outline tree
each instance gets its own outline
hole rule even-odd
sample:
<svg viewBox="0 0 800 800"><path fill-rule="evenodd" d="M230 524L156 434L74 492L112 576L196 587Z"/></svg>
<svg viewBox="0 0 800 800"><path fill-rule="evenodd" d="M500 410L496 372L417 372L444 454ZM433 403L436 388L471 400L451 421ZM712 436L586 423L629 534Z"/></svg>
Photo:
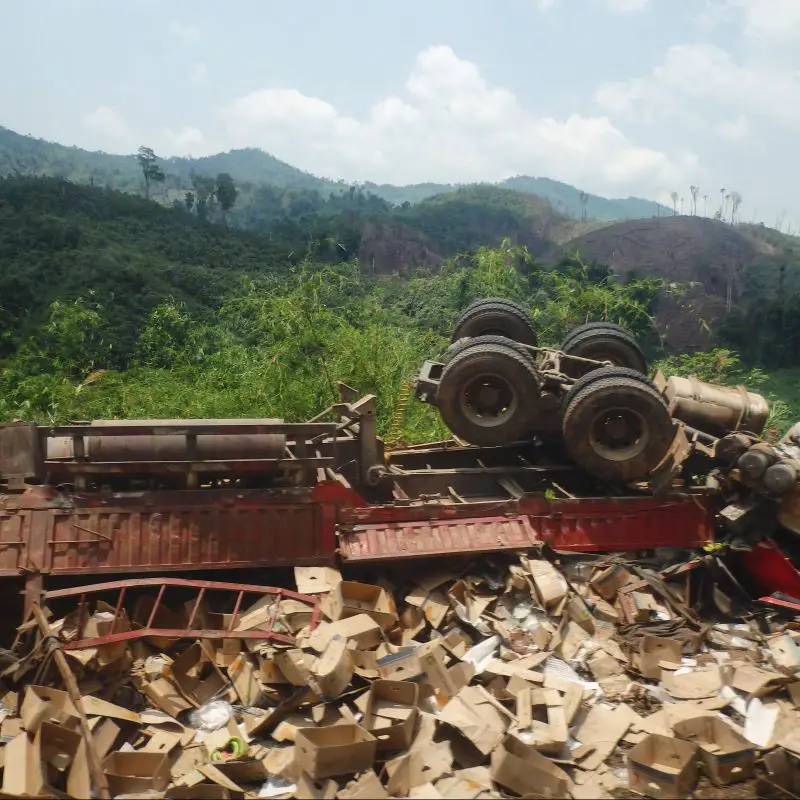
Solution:
<svg viewBox="0 0 800 800"><path fill-rule="evenodd" d="M708 195L704 193L703 197L704 201L704 216L708 217L707 216L708 199Z"/></svg>
<svg viewBox="0 0 800 800"><path fill-rule="evenodd" d="M679 196L677 192L673 191L670 196L673 204L673 216L677 216L677 205L679 200Z"/></svg>
<svg viewBox="0 0 800 800"><path fill-rule="evenodd" d="M692 197L692 203L693 207L692 212L696 217L697 211L697 198L699 193L700 187L695 185L690 186L690 190Z"/></svg>
<svg viewBox="0 0 800 800"><path fill-rule="evenodd" d="M157 163L158 158L151 148L140 146L136 158L141 168L145 182L145 196L148 200L150 196L151 183L160 183L164 182L166 176L160 167Z"/></svg>
<svg viewBox="0 0 800 800"><path fill-rule="evenodd" d="M215 195L224 216L232 208L235 203L238 196L238 190L231 175L227 173L219 173L216 179L216 184Z"/></svg>
<svg viewBox="0 0 800 800"><path fill-rule="evenodd" d="M680 211L681 215L683 215L684 207L684 197L681 197L680 200Z"/></svg>
<svg viewBox="0 0 800 800"><path fill-rule="evenodd" d="M720 202L719 215L718 219L723 219L724 215L724 200L726 189L721 187L720 192Z"/></svg>
<svg viewBox="0 0 800 800"><path fill-rule="evenodd" d="M198 219L204 221L208 218L209 206L214 198L216 186L214 179L207 176L199 175L192 173L191 180L194 191L195 200L194 205Z"/></svg>
<svg viewBox="0 0 800 800"><path fill-rule="evenodd" d="M587 219L587 207L589 196L585 191L581 191L579 197L582 209L582 215L581 219L585 222Z"/></svg>
<svg viewBox="0 0 800 800"><path fill-rule="evenodd" d="M741 195L738 191L734 191L730 193L731 209L731 224L734 224L737 212L743 200Z"/></svg>
<svg viewBox="0 0 800 800"><path fill-rule="evenodd" d="M186 210L189 214L193 211L195 203L195 196L193 192L187 191L184 195L184 202Z"/></svg>

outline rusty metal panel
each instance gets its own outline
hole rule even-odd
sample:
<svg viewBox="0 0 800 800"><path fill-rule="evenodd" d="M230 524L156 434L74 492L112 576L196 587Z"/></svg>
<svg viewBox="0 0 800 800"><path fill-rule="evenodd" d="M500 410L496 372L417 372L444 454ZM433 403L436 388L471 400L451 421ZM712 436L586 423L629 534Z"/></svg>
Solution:
<svg viewBox="0 0 800 800"><path fill-rule="evenodd" d="M27 517L30 515L21 512L0 510L0 576L19 575L21 566L27 558L27 535L29 528Z"/></svg>
<svg viewBox="0 0 800 800"><path fill-rule="evenodd" d="M53 510L52 538L47 542L52 552L48 572L55 574L172 570L310 564L326 560L323 548L320 509L314 504L275 504L259 507L169 507L130 509L101 508L77 509L72 512Z"/></svg>
<svg viewBox="0 0 800 800"><path fill-rule="evenodd" d="M32 424L17 423L0 426L0 477L11 480L24 480L30 478L41 478L43 471L43 463L40 438L37 427Z"/></svg>
<svg viewBox="0 0 800 800"><path fill-rule="evenodd" d="M663 547L689 549L701 547L714 539L714 515L705 497L689 496L663 501L647 498L585 499L554 501L546 511L529 511L531 523L538 535L554 549L566 551L599 552L653 549Z"/></svg>
<svg viewBox="0 0 800 800"><path fill-rule="evenodd" d="M353 525L340 533L340 551L344 561L373 561L382 559L528 549L545 543L557 550L594 552L653 549L659 547L694 548L713 541L714 525L713 515L704 498L692 496L666 501L643 498L585 499L554 501L533 497L519 501L517 515L449 518L443 508L438 519L419 520L397 519L402 515L410 516L411 508L393 508L394 520L385 518L387 507L382 508L384 515L370 523ZM450 507L463 512L470 504Z"/></svg>
<svg viewBox="0 0 800 800"><path fill-rule="evenodd" d="M528 549L535 546L539 541L526 516L500 517L495 516L460 519L450 519L358 525L340 534L340 554L345 561L360 561L435 556L462 553Z"/></svg>

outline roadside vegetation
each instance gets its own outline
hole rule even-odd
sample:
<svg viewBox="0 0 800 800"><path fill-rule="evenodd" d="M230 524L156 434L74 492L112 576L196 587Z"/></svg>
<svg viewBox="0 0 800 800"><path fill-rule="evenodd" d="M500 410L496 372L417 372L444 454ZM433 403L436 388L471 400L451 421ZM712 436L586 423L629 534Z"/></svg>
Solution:
<svg viewBox="0 0 800 800"><path fill-rule="evenodd" d="M184 211L164 208L143 199L50 179L5 179L0 188L0 418L59 423L75 419L158 417L280 417L293 421L310 418L337 400L337 380L378 398L380 433L409 443L439 438L446 434L434 410L413 400L412 382L423 361L443 354L457 313L477 297L506 296L527 305L536 320L541 343L556 346L574 325L604 319L625 325L640 339L653 363L664 356L653 319L659 298L667 288L661 280L634 277L622 283L606 268L571 256L550 267L534 260L526 249L506 242L453 257L435 270L418 269L411 277L366 275L343 239L349 229L316 230L294 226L264 234L199 223ZM671 358L660 364L666 371L729 383L744 382L778 400L773 422L781 427L796 417L799 377L789 369L769 374L744 365L734 351L719 348L711 352Z"/></svg>

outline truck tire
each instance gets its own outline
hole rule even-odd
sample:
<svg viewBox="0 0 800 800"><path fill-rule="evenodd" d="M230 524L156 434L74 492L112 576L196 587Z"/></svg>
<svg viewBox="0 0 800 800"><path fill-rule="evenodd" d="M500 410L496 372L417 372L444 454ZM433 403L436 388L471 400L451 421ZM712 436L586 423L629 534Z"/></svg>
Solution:
<svg viewBox="0 0 800 800"><path fill-rule="evenodd" d="M628 379L638 381L647 386L655 388L653 382L644 374L634 369L623 367L610 367L603 369L598 369L587 373L580 378L569 388L562 401L562 413L565 413L573 398L587 386L601 380L608 378L615 378Z"/></svg>
<svg viewBox="0 0 800 800"><path fill-rule="evenodd" d="M606 328L619 331L626 334L631 335L629 331L622 326L615 323L600 321L594 321L579 325L569 331L564 338L561 345L562 350L571 342L573 338L587 331L602 328Z"/></svg>
<svg viewBox="0 0 800 800"><path fill-rule="evenodd" d="M473 303L457 318L450 342L455 342L462 338L490 335L499 335L525 344L536 345L537 339L534 321L526 309L516 302L500 298L487 298Z"/></svg>
<svg viewBox="0 0 800 800"><path fill-rule="evenodd" d="M460 339L452 343L447 349L444 356L444 363L449 363L454 357L468 349L475 346L486 345L501 346L511 348L525 357L530 360L532 364L536 365L536 360L534 352L518 342L504 336L494 335L472 337Z"/></svg>
<svg viewBox="0 0 800 800"><path fill-rule="evenodd" d="M609 376L604 373L602 378L588 383L572 397L562 419L562 431L567 452L576 464L590 474L604 481L624 483L643 479L655 469L666 455L674 439L675 430L666 402L655 386L640 379Z"/></svg>
<svg viewBox="0 0 800 800"><path fill-rule="evenodd" d="M598 323L595 327L588 327L580 332L571 334L565 339L561 349L566 355L572 355L599 361L610 361L614 366L630 368L646 375L648 368L647 361L635 338L628 332L618 326ZM577 378L599 368L588 364L565 360L562 366L563 371L571 377Z"/></svg>
<svg viewBox="0 0 800 800"><path fill-rule="evenodd" d="M445 367L439 383L438 405L443 421L456 436L475 445L484 446L503 445L523 439L530 431L540 389L538 374L530 360L512 348L504 345L485 344L467 348L455 356Z"/></svg>

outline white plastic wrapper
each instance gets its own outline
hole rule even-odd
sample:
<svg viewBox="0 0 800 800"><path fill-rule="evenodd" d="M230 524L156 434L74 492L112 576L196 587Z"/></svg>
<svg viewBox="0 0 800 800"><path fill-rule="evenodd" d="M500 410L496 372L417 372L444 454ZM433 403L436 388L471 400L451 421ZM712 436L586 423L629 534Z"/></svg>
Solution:
<svg viewBox="0 0 800 800"><path fill-rule="evenodd" d="M193 710L188 716L188 722L189 726L197 730L208 732L213 732L225 726L233 716L233 708L227 701L221 700L214 700L197 709Z"/></svg>

